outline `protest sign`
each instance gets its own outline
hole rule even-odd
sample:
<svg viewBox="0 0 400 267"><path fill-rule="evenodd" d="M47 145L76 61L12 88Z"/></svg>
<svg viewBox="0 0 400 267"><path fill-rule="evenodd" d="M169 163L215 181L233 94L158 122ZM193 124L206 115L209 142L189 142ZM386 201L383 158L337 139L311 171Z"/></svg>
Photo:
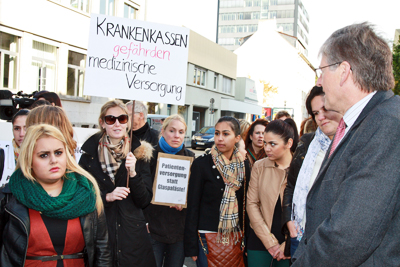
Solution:
<svg viewBox="0 0 400 267"><path fill-rule="evenodd" d="M189 39L189 29L185 28L142 21L95 14L91 14L89 41L86 63L84 94L93 96L110 97L182 105L184 106L186 86Z"/></svg>
<svg viewBox="0 0 400 267"><path fill-rule="evenodd" d="M153 185L153 195L152 204L171 206L176 205L182 205L182 207L186 208L187 203L186 203L189 179L190 175L190 167L194 157L189 157L162 153L158 153L157 164L155 177Z"/></svg>

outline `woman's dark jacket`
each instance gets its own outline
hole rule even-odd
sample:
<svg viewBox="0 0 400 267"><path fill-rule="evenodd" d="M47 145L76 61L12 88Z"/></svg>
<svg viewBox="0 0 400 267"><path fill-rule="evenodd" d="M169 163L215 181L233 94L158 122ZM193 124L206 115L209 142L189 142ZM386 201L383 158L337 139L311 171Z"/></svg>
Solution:
<svg viewBox="0 0 400 267"><path fill-rule="evenodd" d="M92 136L83 144L82 149L85 153L81 157L79 163L82 167L94 176L98 183L104 204L107 221L110 245L112 251L113 261L113 266L123 266L148 267L155 266L155 262L154 255L146 227L145 218L142 209L146 207L150 202L152 198L152 180L148 162L138 156L135 169L137 175L134 177L130 177L129 182L130 193L126 199L109 202L106 201L106 194L111 192L117 187L126 187L127 183L127 170L125 166L125 158L122 162L115 176L115 185L111 180L108 174L104 173L101 167L98 154L98 146L102 133L97 133ZM145 145L140 146L140 142L133 137L132 144L132 148L136 149L134 154ZM145 149L146 156L150 159L151 155L151 147L149 144L150 149Z"/></svg>
<svg viewBox="0 0 400 267"><path fill-rule="evenodd" d="M291 220L292 207L292 203L294 191L298 175L302 165L309 146L312 140L314 139L315 133L309 133L303 135L300 139L289 168L287 180L287 185L285 189L282 203L282 210L283 208L282 217L282 230L284 234L288 234L288 230L286 226L286 223Z"/></svg>
<svg viewBox="0 0 400 267"><path fill-rule="evenodd" d="M211 154L205 154L196 158L191 167L191 176L189 182L189 187L187 205L187 213L184 234L185 257L198 256L199 251L198 244L198 230L204 230L217 232L219 221L219 211L221 202L225 187L225 184L212 159ZM245 198L244 191L244 187L242 182L242 187L236 191L236 195L239 207L239 221L242 230L243 222L243 206ZM250 170L248 161L245 161L246 191L250 180Z"/></svg>
<svg viewBox="0 0 400 267"><path fill-rule="evenodd" d="M0 266L11 266L16 267L25 265L25 256L27 252L30 227L29 209L18 201L12 194L7 184L0 194L0 233L1 237L0 242L1 251L0 258ZM91 267L96 266L112 266L112 261L110 251L108 244L108 238L106 220L104 212L98 217L97 210L84 216L80 217L80 221L85 242L85 261L86 265Z"/></svg>
<svg viewBox="0 0 400 267"><path fill-rule="evenodd" d="M159 242L170 244L175 243L179 241L183 241L185 220L186 214L186 209L179 211L174 208L171 208L167 206L158 205L154 205L150 204L144 211L145 213L146 219L149 224L149 228L152 238ZM158 144L153 152L153 157L150 164L151 174L152 172L153 182L155 176L157 164L158 152L166 153L160 148ZM188 156L194 158L195 154L191 151L183 147L176 155Z"/></svg>

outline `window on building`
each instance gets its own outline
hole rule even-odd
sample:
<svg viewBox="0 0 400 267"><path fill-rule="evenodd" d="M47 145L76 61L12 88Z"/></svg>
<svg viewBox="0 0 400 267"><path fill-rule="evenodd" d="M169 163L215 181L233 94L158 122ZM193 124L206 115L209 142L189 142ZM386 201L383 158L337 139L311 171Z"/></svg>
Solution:
<svg viewBox="0 0 400 267"><path fill-rule="evenodd" d="M214 81L213 88L216 90L218 87L218 74L215 73L214 76Z"/></svg>
<svg viewBox="0 0 400 267"><path fill-rule="evenodd" d="M249 25L248 28L249 32L256 32L258 28L258 25L256 24L252 25Z"/></svg>
<svg viewBox="0 0 400 267"><path fill-rule="evenodd" d="M109 15L113 16L115 12L115 0L100 0L100 14Z"/></svg>
<svg viewBox="0 0 400 267"><path fill-rule="evenodd" d="M89 13L89 8L90 0L70 0L70 5L74 8L86 13Z"/></svg>
<svg viewBox="0 0 400 267"><path fill-rule="evenodd" d="M238 19L241 20L247 20L251 19L252 15L252 12L241 12L240 14L239 12Z"/></svg>
<svg viewBox="0 0 400 267"><path fill-rule="evenodd" d="M67 85L67 95L82 97L83 97L84 76L85 70L86 55L72 51L69 51L68 62Z"/></svg>
<svg viewBox="0 0 400 267"><path fill-rule="evenodd" d="M261 0L254 0L253 2L253 6L261 6Z"/></svg>
<svg viewBox="0 0 400 267"><path fill-rule="evenodd" d="M277 23L277 28L280 29L278 28L282 27L282 30L285 32L289 32L293 31L293 23Z"/></svg>
<svg viewBox="0 0 400 267"><path fill-rule="evenodd" d="M136 17L137 9L136 9L133 7L127 4L124 4L124 18L132 19L136 19Z"/></svg>
<svg viewBox="0 0 400 267"><path fill-rule="evenodd" d="M256 19L256 20L260 19L260 12L253 12L252 15L252 19Z"/></svg>
<svg viewBox="0 0 400 267"><path fill-rule="evenodd" d="M224 93L231 94L232 83L232 79L225 77L223 77L222 92Z"/></svg>
<svg viewBox="0 0 400 267"><path fill-rule="evenodd" d="M205 86L206 76L206 71L197 67L194 70L194 83L200 86Z"/></svg>
<svg viewBox="0 0 400 267"><path fill-rule="evenodd" d="M254 5L253 4L252 2L254 1L250 0L245 0L245 5L246 7L250 7Z"/></svg>
<svg viewBox="0 0 400 267"><path fill-rule="evenodd" d="M240 45L240 39L242 38L237 38L239 37L235 38L235 45Z"/></svg>
<svg viewBox="0 0 400 267"><path fill-rule="evenodd" d="M277 11L269 11L268 13L268 15L269 13L268 18L271 19L277 18Z"/></svg>
<svg viewBox="0 0 400 267"><path fill-rule="evenodd" d="M57 47L36 41L33 41L33 46L32 69L31 76L33 80L31 84L34 86L31 91L42 90L55 91L56 69Z"/></svg>
<svg viewBox="0 0 400 267"><path fill-rule="evenodd" d="M16 89L17 85L16 86L17 81L18 51L18 46L19 38L16 36L2 32L0 32L0 75L1 83L0 88L12 89Z"/></svg>

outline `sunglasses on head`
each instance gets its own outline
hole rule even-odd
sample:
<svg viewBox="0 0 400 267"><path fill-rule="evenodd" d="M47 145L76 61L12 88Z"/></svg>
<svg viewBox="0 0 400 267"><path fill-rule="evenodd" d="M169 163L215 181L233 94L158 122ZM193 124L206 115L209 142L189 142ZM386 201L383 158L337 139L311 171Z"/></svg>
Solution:
<svg viewBox="0 0 400 267"><path fill-rule="evenodd" d="M128 121L128 116L127 114L123 114L117 117L116 117L112 115L108 115L104 117L104 120L107 125L112 125L118 120L120 124L126 124Z"/></svg>

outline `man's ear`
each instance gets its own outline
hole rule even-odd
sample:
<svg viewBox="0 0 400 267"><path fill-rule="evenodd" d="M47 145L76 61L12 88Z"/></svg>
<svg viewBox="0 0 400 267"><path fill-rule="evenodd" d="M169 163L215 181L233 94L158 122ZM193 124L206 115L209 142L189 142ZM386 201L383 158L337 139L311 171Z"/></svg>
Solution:
<svg viewBox="0 0 400 267"><path fill-rule="evenodd" d="M351 72L351 66L347 61L343 61L340 65L339 67L341 68L341 75L340 86L343 86L344 84L347 80L348 79Z"/></svg>

